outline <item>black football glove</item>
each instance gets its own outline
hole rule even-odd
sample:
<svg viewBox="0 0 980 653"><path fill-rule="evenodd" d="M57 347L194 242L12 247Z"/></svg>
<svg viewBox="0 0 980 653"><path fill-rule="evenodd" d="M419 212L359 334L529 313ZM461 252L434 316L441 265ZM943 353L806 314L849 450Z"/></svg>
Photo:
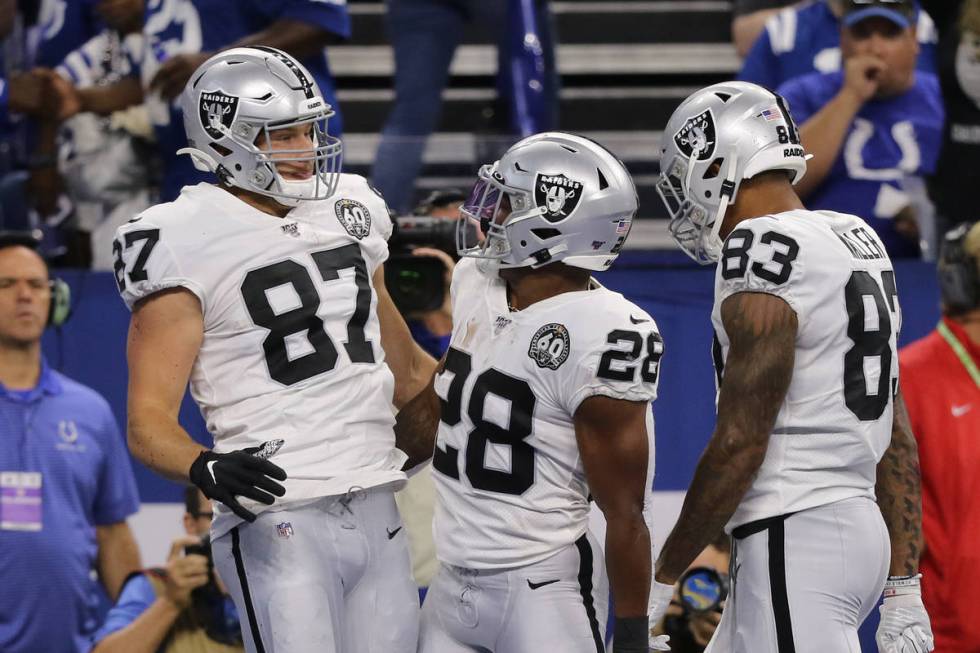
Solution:
<svg viewBox="0 0 980 653"><path fill-rule="evenodd" d="M285 471L262 456L268 448L263 445L221 454L208 450L202 451L190 468L189 478L207 497L219 501L244 520L254 523L256 515L242 506L235 497L242 496L269 505L273 504L276 498L285 495L285 488L277 481L284 481L287 477Z"/></svg>

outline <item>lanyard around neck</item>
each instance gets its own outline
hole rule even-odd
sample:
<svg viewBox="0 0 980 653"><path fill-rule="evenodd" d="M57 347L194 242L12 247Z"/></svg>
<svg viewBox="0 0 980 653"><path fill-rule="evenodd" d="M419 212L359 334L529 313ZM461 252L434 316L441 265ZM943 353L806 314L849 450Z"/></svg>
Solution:
<svg viewBox="0 0 980 653"><path fill-rule="evenodd" d="M955 353L971 377L979 389L980 387L980 371L967 350L945 323L940 322L937 328L939 333Z"/></svg>

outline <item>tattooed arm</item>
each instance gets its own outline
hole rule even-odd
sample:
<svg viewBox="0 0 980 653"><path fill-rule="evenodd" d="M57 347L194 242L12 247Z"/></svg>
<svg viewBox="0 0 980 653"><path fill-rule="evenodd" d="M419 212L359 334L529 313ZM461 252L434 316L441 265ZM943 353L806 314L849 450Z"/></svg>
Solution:
<svg viewBox="0 0 980 653"><path fill-rule="evenodd" d="M791 380L795 357L795 341L798 325L797 315L784 300L771 294L741 292L728 297L721 306L721 315L730 346L719 394L717 426L697 467L677 523L666 541L656 565L656 581L672 585L697 555L716 537L733 514L765 458L770 435Z"/></svg>
<svg viewBox="0 0 980 653"><path fill-rule="evenodd" d="M919 461L916 441L912 433L908 414L900 391L894 400L894 416L891 442L877 468L876 492L879 505L890 535L891 543L891 555L890 576L911 576L917 573L920 554L922 550L922 510L921 506Z"/></svg>

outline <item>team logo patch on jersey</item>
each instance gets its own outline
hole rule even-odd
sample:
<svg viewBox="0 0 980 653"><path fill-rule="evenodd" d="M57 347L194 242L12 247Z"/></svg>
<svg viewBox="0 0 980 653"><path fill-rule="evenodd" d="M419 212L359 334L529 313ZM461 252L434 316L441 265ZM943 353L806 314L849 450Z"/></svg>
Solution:
<svg viewBox="0 0 980 653"><path fill-rule="evenodd" d="M532 338L528 352L529 357L540 367L556 370L563 364L568 357L570 346L570 338L568 330L564 325L557 323L549 323L538 329Z"/></svg>
<svg viewBox="0 0 980 653"><path fill-rule="evenodd" d="M556 222L564 219L571 215L578 205L582 194L583 183L567 178L564 174L554 175L549 175L538 173L535 180L534 196L536 205L540 207L545 207L546 211L544 215L545 219L551 222Z"/></svg>
<svg viewBox="0 0 980 653"><path fill-rule="evenodd" d="M344 198L335 203L335 211L338 219L341 224L349 234L359 240L361 240L369 234L371 226L371 217L367 208L362 204L352 199Z"/></svg>
<svg viewBox="0 0 980 653"><path fill-rule="evenodd" d="M715 123L712 113L709 109L687 120L684 126L673 136L675 144L685 157L689 157L696 152L699 161L709 160L714 154L716 139Z"/></svg>
<svg viewBox="0 0 980 653"><path fill-rule="evenodd" d="M283 522L276 525L278 537L289 539L294 533L293 527L290 522Z"/></svg>
<svg viewBox="0 0 980 653"><path fill-rule="evenodd" d="M239 98L235 96L230 96L219 90L214 91L203 91L199 97L199 115L202 126L207 134L218 141L225 136L220 127L230 128L237 114Z"/></svg>

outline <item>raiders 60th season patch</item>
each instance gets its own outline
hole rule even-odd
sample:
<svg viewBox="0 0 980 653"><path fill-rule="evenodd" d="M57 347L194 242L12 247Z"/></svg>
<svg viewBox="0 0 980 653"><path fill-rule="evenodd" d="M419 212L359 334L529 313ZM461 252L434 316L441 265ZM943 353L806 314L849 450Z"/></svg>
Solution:
<svg viewBox="0 0 980 653"><path fill-rule="evenodd" d="M359 240L361 240L369 234L371 226L371 217L367 208L362 204L354 200L347 198L343 198L336 202L335 207L335 212L340 223L350 235Z"/></svg>
<svg viewBox="0 0 980 653"><path fill-rule="evenodd" d="M528 352L528 356L540 367L556 370L568 359L570 344L570 338L568 330L564 325L557 323L549 323L538 329L532 338Z"/></svg>

